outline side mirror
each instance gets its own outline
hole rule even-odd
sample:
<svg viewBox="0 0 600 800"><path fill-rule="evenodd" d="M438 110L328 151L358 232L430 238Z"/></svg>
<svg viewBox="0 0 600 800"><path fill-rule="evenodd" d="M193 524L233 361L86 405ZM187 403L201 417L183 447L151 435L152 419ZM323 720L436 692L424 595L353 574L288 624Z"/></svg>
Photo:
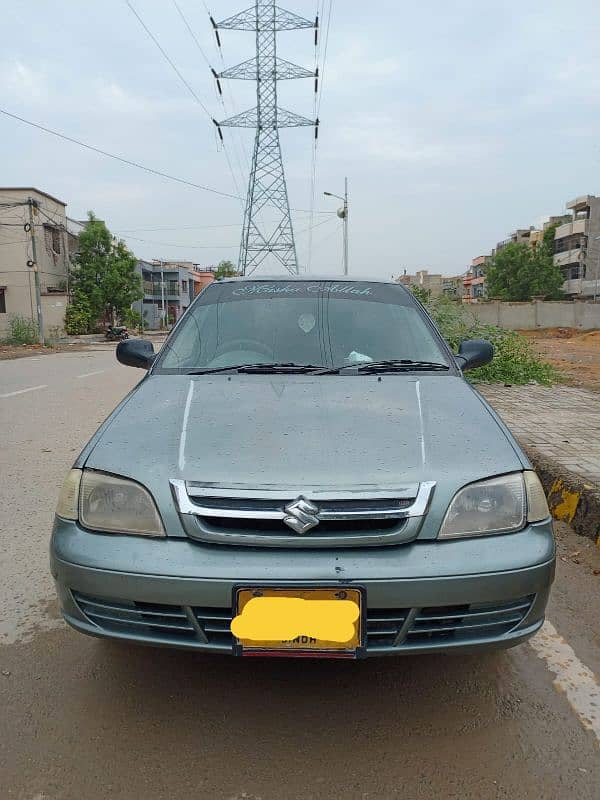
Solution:
<svg viewBox="0 0 600 800"><path fill-rule="evenodd" d="M155 358L153 343L147 340L133 339L129 339L120 342L117 346L116 353L117 360L124 365L145 369L150 369Z"/></svg>
<svg viewBox="0 0 600 800"><path fill-rule="evenodd" d="M491 362L494 355L494 350L492 345L488 341L481 339L464 340L460 343L458 355L455 357L458 364L463 371L483 366Z"/></svg>

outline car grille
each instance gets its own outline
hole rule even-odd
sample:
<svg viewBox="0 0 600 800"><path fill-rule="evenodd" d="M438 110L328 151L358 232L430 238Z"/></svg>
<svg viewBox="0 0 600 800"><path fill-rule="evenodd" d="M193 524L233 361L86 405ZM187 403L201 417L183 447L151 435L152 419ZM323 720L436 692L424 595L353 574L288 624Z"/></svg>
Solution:
<svg viewBox="0 0 600 800"><path fill-rule="evenodd" d="M386 609L368 608L366 619L366 652L386 651L392 648L403 650L440 646L454 642L480 642L507 634L523 621L532 605L534 594L504 603L482 603L412 609ZM183 606L96 598L73 591L72 595L84 615L103 631L165 643L202 644L224 651L230 650L235 640L230 630L232 615L230 608Z"/></svg>
<svg viewBox="0 0 600 800"><path fill-rule="evenodd" d="M533 597L529 596L505 604L485 603L457 606L446 606L423 608L415 615L403 646L409 647L419 645L436 644L467 639L482 639L507 633L522 621L531 606Z"/></svg>
<svg viewBox="0 0 600 800"><path fill-rule="evenodd" d="M109 632L148 636L157 640L195 640L197 635L196 628L182 606L107 599L92 597L76 592L71 593L81 610L89 620L99 627Z"/></svg>
<svg viewBox="0 0 600 800"><path fill-rule="evenodd" d="M415 483L386 490L365 487L360 492L314 488L305 490L260 488L251 489L225 488L179 480L170 480L171 488L185 529L190 538L217 544L275 547L354 547L402 543L416 538L435 486L434 482ZM293 523L309 522L305 530L296 530Z"/></svg>

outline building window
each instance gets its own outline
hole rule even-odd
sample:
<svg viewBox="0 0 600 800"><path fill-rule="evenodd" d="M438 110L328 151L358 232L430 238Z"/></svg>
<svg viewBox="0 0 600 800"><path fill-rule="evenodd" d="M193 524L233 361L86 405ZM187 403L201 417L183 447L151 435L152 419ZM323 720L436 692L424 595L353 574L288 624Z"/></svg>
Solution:
<svg viewBox="0 0 600 800"><path fill-rule="evenodd" d="M44 225L44 232L46 248L56 254L60 254L61 250L61 233L59 228L56 228L49 225Z"/></svg>
<svg viewBox="0 0 600 800"><path fill-rule="evenodd" d="M0 288L0 313L6 313L5 288Z"/></svg>
<svg viewBox="0 0 600 800"><path fill-rule="evenodd" d="M563 269L564 280L573 280L578 278L583 277L581 267L578 263L573 265L570 265Z"/></svg>
<svg viewBox="0 0 600 800"><path fill-rule="evenodd" d="M188 291L188 284L187 280L182 280L182 290L184 293Z"/></svg>

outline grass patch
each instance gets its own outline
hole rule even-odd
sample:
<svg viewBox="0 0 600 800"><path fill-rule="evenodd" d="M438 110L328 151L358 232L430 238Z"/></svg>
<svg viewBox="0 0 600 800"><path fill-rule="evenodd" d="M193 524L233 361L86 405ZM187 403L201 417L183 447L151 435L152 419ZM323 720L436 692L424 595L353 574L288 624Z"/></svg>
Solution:
<svg viewBox="0 0 600 800"><path fill-rule="evenodd" d="M38 343L38 331L35 323L31 319L17 315L13 315L9 321L9 334L3 343L10 345L30 345Z"/></svg>
<svg viewBox="0 0 600 800"><path fill-rule="evenodd" d="M534 352L526 338L517 332L482 323L463 305L443 297L428 300L426 307L446 340L456 353L461 340L479 338L489 340L494 347L494 357L491 363L483 367L469 371L466 375L472 383L503 383L521 385L533 382L544 385L551 385L561 381L560 373L550 364L544 361Z"/></svg>

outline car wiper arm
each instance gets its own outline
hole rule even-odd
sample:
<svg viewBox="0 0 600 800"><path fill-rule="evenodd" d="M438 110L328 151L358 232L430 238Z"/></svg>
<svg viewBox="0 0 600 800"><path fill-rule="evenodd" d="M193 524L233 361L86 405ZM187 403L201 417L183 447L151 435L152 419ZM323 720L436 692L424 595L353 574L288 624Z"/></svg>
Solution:
<svg viewBox="0 0 600 800"><path fill-rule="evenodd" d="M302 364L297 364L290 361L285 363L262 363L240 366L237 372L244 373L275 373L279 372L284 373L337 374L340 370L337 368L333 368L322 365Z"/></svg>
<svg viewBox="0 0 600 800"><path fill-rule="evenodd" d="M339 368L333 368L321 365L301 364L297 364L293 362L259 362L257 363L233 365L211 368L192 370L187 370L185 374L192 375L201 375L225 372L240 373L287 373L291 374L296 373L327 374L339 374Z"/></svg>
<svg viewBox="0 0 600 800"><path fill-rule="evenodd" d="M346 366L342 368L342 372L350 371L367 372L406 371L420 370L445 371L449 370L449 366L446 364L435 362L406 359L390 359L385 360L366 362Z"/></svg>

